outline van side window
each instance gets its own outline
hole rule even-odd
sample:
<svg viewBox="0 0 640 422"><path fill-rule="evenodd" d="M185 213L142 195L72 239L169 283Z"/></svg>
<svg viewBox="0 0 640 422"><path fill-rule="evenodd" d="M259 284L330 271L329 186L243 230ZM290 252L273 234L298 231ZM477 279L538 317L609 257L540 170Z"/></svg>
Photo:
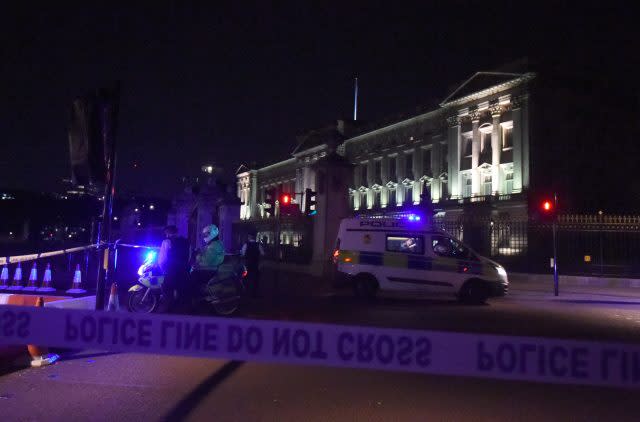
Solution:
<svg viewBox="0 0 640 422"><path fill-rule="evenodd" d="M462 243L460 243L455 240L445 236L437 235L432 235L432 247L435 254L441 256L462 259L474 259L469 249L465 247Z"/></svg>
<svg viewBox="0 0 640 422"><path fill-rule="evenodd" d="M386 235L386 251L393 252L397 252L413 254L424 254L424 240L422 236L414 236L392 235Z"/></svg>

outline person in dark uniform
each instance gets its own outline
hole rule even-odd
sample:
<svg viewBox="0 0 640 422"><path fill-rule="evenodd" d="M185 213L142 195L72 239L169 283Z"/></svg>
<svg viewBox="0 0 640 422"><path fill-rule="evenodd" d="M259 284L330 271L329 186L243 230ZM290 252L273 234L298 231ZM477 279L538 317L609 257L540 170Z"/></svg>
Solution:
<svg viewBox="0 0 640 422"><path fill-rule="evenodd" d="M177 226L171 225L165 228L165 238L162 243L158 258L158 263L164 275L163 289L166 297L167 308L169 312L176 312L179 305L184 299L187 287L188 279L189 253L189 245L187 239L178 235Z"/></svg>
<svg viewBox="0 0 640 422"><path fill-rule="evenodd" d="M248 235L248 241L242 246L241 253L244 258L247 269L247 280L249 292L252 297L258 297L259 293L259 285L260 273L259 266L261 257L264 256L264 250L261 244L256 241L256 233L251 231Z"/></svg>

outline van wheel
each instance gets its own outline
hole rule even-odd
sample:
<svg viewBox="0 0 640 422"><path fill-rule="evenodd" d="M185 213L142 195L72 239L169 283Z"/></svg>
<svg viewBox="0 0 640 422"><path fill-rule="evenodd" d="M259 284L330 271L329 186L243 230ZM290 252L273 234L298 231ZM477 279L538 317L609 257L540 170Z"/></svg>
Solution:
<svg viewBox="0 0 640 422"><path fill-rule="evenodd" d="M361 299L370 300L374 299L377 293L378 285L376 281L372 276L363 274L355 277L353 281L354 291L356 297Z"/></svg>
<svg viewBox="0 0 640 422"><path fill-rule="evenodd" d="M487 287L479 280L470 280L464 284L460 290L459 294L459 298L462 303L474 305L480 305L486 303L489 296L489 291Z"/></svg>

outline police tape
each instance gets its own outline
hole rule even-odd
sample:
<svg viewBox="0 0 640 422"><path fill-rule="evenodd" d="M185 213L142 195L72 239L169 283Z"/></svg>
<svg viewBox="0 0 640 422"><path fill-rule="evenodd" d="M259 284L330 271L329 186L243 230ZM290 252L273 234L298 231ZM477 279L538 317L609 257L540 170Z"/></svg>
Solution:
<svg viewBox="0 0 640 422"><path fill-rule="evenodd" d="M0 257L0 265L11 264L21 262L19 263L36 260L42 258L49 257L66 254L78 252L98 247L97 245L93 244L91 245L71 248L45 252L29 254L13 256L4 257Z"/></svg>
<svg viewBox="0 0 640 422"><path fill-rule="evenodd" d="M62 348L81 349L89 348L112 351L162 354L235 360L397 371L443 375L464 376L553 383L637 388L640 384L640 346L556 339L426 331L294 322L148 314L135 314L9 306L0 306L0 344L36 344Z"/></svg>

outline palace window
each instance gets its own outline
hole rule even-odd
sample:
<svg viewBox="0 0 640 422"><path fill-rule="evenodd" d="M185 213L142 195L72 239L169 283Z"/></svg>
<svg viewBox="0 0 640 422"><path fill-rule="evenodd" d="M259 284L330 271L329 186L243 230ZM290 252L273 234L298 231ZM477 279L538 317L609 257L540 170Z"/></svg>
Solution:
<svg viewBox="0 0 640 422"><path fill-rule="evenodd" d="M408 178L412 179L413 177L413 152L409 152L405 154L405 177Z"/></svg>
<svg viewBox="0 0 640 422"><path fill-rule="evenodd" d="M471 197L472 193L472 178L470 174L466 173L463 175L462 186L462 196L466 198Z"/></svg>
<svg viewBox="0 0 640 422"><path fill-rule="evenodd" d="M504 190L506 194L511 194L513 191L513 172L510 172L505 174L505 183Z"/></svg>
<svg viewBox="0 0 640 422"><path fill-rule="evenodd" d="M381 160L378 160L374 161L374 175L375 179L374 182L377 183L381 183L381 166L382 162Z"/></svg>
<svg viewBox="0 0 640 422"><path fill-rule="evenodd" d="M388 158L389 170L389 180L395 182L397 181L397 174L396 167L397 157L393 156Z"/></svg>
<svg viewBox="0 0 640 422"><path fill-rule="evenodd" d="M482 175L482 195L486 196L491 195L492 191L492 176L489 174L486 174Z"/></svg>
<svg viewBox="0 0 640 422"><path fill-rule="evenodd" d="M423 149L422 153L423 163L423 175L431 176L432 171L431 170L431 157L432 153L431 149Z"/></svg>
<svg viewBox="0 0 640 422"><path fill-rule="evenodd" d="M472 137L465 137L463 140L463 147L464 145L463 152L463 157L472 157L472 144L473 142Z"/></svg>
<svg viewBox="0 0 640 422"><path fill-rule="evenodd" d="M405 187L405 199L404 203L407 204L413 204L413 186L411 185Z"/></svg>
<svg viewBox="0 0 640 422"><path fill-rule="evenodd" d="M431 202L431 184L424 180L422 190L422 195L420 201L422 203Z"/></svg>
<svg viewBox="0 0 640 422"><path fill-rule="evenodd" d="M397 203L396 196L396 190L394 189L389 189L388 194L388 206L391 207L395 207Z"/></svg>
<svg viewBox="0 0 640 422"><path fill-rule="evenodd" d="M361 166L361 185L364 186L368 186L368 163L363 163Z"/></svg>
<svg viewBox="0 0 640 422"><path fill-rule="evenodd" d="M375 190L374 192L373 190L373 208L379 208L381 205L381 193L379 190Z"/></svg>
<svg viewBox="0 0 640 422"><path fill-rule="evenodd" d="M513 147L512 135L513 129L511 126L503 126L502 131L502 148L503 150L507 150Z"/></svg>

